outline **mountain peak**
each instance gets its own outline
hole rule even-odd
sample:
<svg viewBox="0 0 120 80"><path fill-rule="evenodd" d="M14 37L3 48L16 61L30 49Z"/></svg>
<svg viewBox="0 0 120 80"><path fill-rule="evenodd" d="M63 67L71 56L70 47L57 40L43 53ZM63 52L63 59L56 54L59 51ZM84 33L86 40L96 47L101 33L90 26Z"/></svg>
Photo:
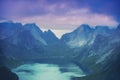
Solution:
<svg viewBox="0 0 120 80"><path fill-rule="evenodd" d="M34 23L26 23L28 24L24 24L27 26L38 26Z"/></svg>
<svg viewBox="0 0 120 80"><path fill-rule="evenodd" d="M44 40L46 40L48 44L55 43L53 42L58 42L59 40L53 32L49 29L47 30L49 31L44 31L43 36Z"/></svg>
<svg viewBox="0 0 120 80"><path fill-rule="evenodd" d="M76 33L76 31L79 32L83 31L81 32L85 31L88 31L92 29L91 27L90 29L90 26L86 24L84 24L80 25L75 31Z"/></svg>
<svg viewBox="0 0 120 80"><path fill-rule="evenodd" d="M46 32L45 30L44 33L48 33L46 34L50 33L54 34L49 28Z"/></svg>
<svg viewBox="0 0 120 80"><path fill-rule="evenodd" d="M79 26L78 29L82 29L80 28L87 29L91 29L89 25L87 24L83 24Z"/></svg>
<svg viewBox="0 0 120 80"><path fill-rule="evenodd" d="M48 32L52 32L53 33L49 28L48 31Z"/></svg>
<svg viewBox="0 0 120 80"><path fill-rule="evenodd" d="M13 21L9 20L3 20L5 21L0 21L0 23L15 23Z"/></svg>
<svg viewBox="0 0 120 80"><path fill-rule="evenodd" d="M34 28L37 27L35 28L39 27L34 23L30 23L23 25L28 28Z"/></svg>
<svg viewBox="0 0 120 80"><path fill-rule="evenodd" d="M79 26L86 28L90 28L91 27L87 24L83 24Z"/></svg>
<svg viewBox="0 0 120 80"><path fill-rule="evenodd" d="M41 33L43 33L41 29L34 23L28 23L30 24L26 24L25 23L24 28L28 30L37 31Z"/></svg>
<svg viewBox="0 0 120 80"><path fill-rule="evenodd" d="M11 21L7 22L9 21L5 22L0 22L1 27L4 26L9 26L13 27L13 26L17 27L21 27L23 25L20 23L15 23Z"/></svg>

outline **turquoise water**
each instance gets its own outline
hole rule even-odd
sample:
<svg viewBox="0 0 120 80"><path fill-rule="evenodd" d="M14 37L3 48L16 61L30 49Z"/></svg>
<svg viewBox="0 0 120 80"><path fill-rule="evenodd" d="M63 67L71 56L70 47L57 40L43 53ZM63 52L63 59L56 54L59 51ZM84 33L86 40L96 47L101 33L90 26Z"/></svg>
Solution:
<svg viewBox="0 0 120 80"><path fill-rule="evenodd" d="M18 75L20 80L70 80L72 76L73 77L78 77L85 76L85 75L80 68L75 65L72 64L67 66L68 67L59 67L58 65L52 64L41 64L37 63L35 64L25 64L20 66L15 69L13 69L13 73L14 72ZM63 72L64 71L61 71L61 69L67 70Z"/></svg>

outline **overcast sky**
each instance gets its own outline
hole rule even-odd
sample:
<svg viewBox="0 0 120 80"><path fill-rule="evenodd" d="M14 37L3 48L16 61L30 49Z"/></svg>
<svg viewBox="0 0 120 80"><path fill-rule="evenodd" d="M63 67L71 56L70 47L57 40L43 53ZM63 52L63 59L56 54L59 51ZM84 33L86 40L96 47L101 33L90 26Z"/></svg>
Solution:
<svg viewBox="0 0 120 80"><path fill-rule="evenodd" d="M120 20L120 10L119 6L120 2L119 0L0 0L0 20L10 20L18 22L27 23L35 23L43 29L54 29L54 30L55 32L55 33L59 31L55 31L56 30L64 30L63 32L59 32L59 34L58 35L62 34L66 32L69 32L69 30L72 30L82 24L89 24L90 26L101 25L105 25L113 27L119 24Z"/></svg>

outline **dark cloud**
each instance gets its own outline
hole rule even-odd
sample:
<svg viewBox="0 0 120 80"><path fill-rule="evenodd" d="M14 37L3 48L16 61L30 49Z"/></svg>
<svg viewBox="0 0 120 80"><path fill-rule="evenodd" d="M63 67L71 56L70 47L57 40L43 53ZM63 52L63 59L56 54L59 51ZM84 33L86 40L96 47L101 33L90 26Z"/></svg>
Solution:
<svg viewBox="0 0 120 80"><path fill-rule="evenodd" d="M81 0L82 2L79 1L79 2L75 4L78 4L78 7L84 6L82 7L87 7L94 13L104 14L112 16L117 20L120 21L120 6L119 8L120 4L120 0ZM79 6L80 5L82 6Z"/></svg>
<svg viewBox="0 0 120 80"><path fill-rule="evenodd" d="M89 8L92 14L93 13L103 14L107 15L112 16L118 21L120 21L120 7L119 9L120 1L118 0L0 0L0 17L7 18L26 17L40 15L51 14L60 15L64 15L71 10L73 10L83 8Z"/></svg>

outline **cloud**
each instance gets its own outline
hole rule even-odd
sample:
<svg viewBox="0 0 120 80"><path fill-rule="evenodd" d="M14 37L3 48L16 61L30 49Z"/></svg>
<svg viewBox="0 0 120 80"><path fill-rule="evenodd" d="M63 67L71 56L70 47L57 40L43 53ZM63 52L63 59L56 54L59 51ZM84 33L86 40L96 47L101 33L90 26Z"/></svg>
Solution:
<svg viewBox="0 0 120 80"><path fill-rule="evenodd" d="M87 8L93 13L107 15L112 16L114 19L119 20L120 16L119 17L120 12L120 8L119 7L120 1L118 0L68 0L70 1L66 0L58 0L60 1L52 0L1 0L0 3L1 7L0 5L0 16L11 19L12 18L17 18L33 16L41 15L41 16L46 14L63 15L72 10L74 10L82 8Z"/></svg>
<svg viewBox="0 0 120 80"><path fill-rule="evenodd" d="M92 26L100 25L115 26L118 24L114 19L112 16L104 15L102 14L92 13L88 10L90 9L85 8L81 8L81 9L72 10L63 15L57 16L59 15L49 14L48 14L40 16L29 17L28 19L28 17L23 19L18 19L15 21L19 21L23 23L35 22L36 23L42 28L53 29L74 29L80 25L84 23L88 24Z"/></svg>
<svg viewBox="0 0 120 80"><path fill-rule="evenodd" d="M100 25L115 26L119 23L120 17L120 12L119 5L120 1L118 0L68 0L46 0L0 0L0 20L12 20L17 22L28 23L34 22L38 24L41 27L39 28L50 29L62 30L65 29L67 33L67 31L66 29L72 30L79 26L80 24L84 24L85 23L90 25L91 26Z"/></svg>
<svg viewBox="0 0 120 80"><path fill-rule="evenodd" d="M116 27L118 24L114 19L112 16L105 15L96 13L92 13L88 10L90 9L84 8L80 8L82 9L78 9L72 10L63 15L56 15L49 13L51 14L46 14L41 16L37 15L39 16L30 17L22 18L14 20L17 22L22 22L23 24L30 23L36 23L40 28L45 29L50 29L54 30L54 34L55 32L57 36L58 37L60 38L62 34L63 34L67 32L69 32L77 28L79 25L84 24L88 24L92 27L95 27L97 25L104 25L102 26L106 25L104 26Z"/></svg>

